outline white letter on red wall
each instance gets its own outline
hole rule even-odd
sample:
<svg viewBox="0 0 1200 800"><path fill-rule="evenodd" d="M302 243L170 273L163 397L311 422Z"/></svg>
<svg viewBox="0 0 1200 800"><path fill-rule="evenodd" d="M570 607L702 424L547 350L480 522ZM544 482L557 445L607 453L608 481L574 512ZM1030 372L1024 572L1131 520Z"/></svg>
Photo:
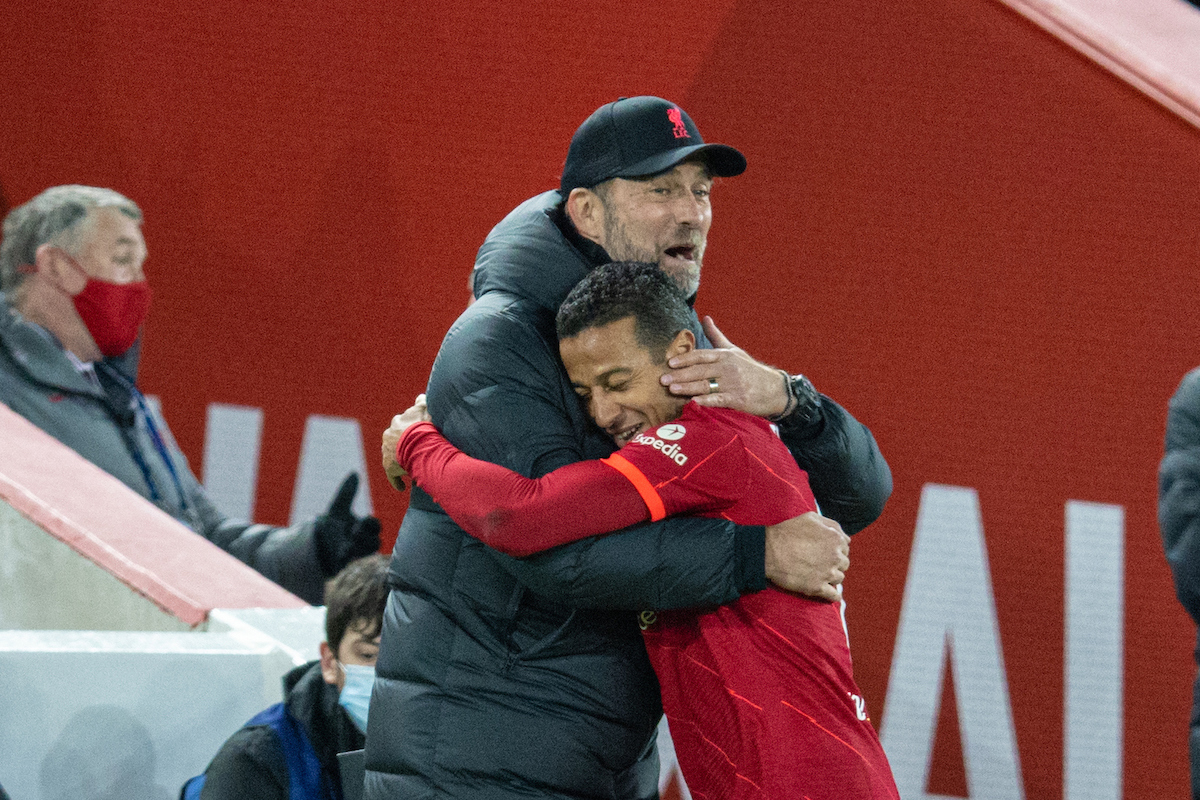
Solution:
<svg viewBox="0 0 1200 800"><path fill-rule="evenodd" d="M359 488L352 505L354 513L361 516L373 513L369 490L360 425L356 419L316 415L307 418L300 460L292 502L289 524L295 524L324 512L341 482L349 472L358 471L360 478Z"/></svg>
<svg viewBox="0 0 1200 800"><path fill-rule="evenodd" d="M262 408L213 403L208 405L203 458L203 484L210 498L219 510L228 517L253 522L263 418Z"/></svg>
<svg viewBox="0 0 1200 800"><path fill-rule="evenodd" d="M1120 506L1071 501L1066 504L1065 676L1064 749L1064 799L1069 800L1118 800L1122 795L1123 671L1123 567L1124 509Z"/></svg>
<svg viewBox="0 0 1200 800"><path fill-rule="evenodd" d="M880 735L902 797L909 800L925 799L946 662L952 668L969 796L974 800L1020 800L1024 796L978 498L974 489L930 484L923 487Z"/></svg>

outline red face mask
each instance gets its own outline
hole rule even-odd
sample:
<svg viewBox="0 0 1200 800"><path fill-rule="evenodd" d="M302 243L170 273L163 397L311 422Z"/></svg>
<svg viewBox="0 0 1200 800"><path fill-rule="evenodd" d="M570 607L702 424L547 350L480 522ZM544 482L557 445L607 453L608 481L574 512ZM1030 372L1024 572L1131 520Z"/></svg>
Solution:
<svg viewBox="0 0 1200 800"><path fill-rule="evenodd" d="M87 279L84 289L73 297L75 307L101 353L110 357L122 355L133 345L147 316L151 298L151 290L146 280L122 284L99 280L88 275L75 259L64 253L70 261Z"/></svg>
<svg viewBox="0 0 1200 800"><path fill-rule="evenodd" d="M152 291L146 281L124 284L113 283L90 278L82 291L73 297L75 307L101 353L109 357L122 355L132 347L148 314Z"/></svg>

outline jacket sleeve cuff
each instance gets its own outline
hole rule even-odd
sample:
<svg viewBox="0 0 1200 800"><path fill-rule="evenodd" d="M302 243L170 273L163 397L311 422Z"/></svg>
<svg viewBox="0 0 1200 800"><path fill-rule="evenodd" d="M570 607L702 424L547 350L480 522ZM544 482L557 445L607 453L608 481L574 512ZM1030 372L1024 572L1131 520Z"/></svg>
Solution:
<svg viewBox="0 0 1200 800"><path fill-rule="evenodd" d="M767 582L765 574L765 526L744 526L738 525L735 534L735 577L739 594L750 594L766 588Z"/></svg>
<svg viewBox="0 0 1200 800"><path fill-rule="evenodd" d="M785 442L793 446L815 439L824 431L826 419L825 412L825 399L823 395L818 395L818 401L817 412L813 418L807 419L798 413L799 407L789 415L779 420L777 424L780 436Z"/></svg>

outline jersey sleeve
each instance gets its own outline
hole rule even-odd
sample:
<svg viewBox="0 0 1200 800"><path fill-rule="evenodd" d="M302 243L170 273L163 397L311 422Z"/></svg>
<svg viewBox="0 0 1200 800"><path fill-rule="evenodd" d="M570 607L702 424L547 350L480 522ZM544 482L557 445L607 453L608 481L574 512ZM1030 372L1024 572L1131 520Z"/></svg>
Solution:
<svg viewBox="0 0 1200 800"><path fill-rule="evenodd" d="M525 556L592 536L613 532L645 520L650 516L641 494L627 478L600 461L585 461L567 465L534 480L501 466L467 456L441 435L431 423L419 423L408 428L397 446L397 462L465 532L496 550L514 556Z"/></svg>
<svg viewBox="0 0 1200 800"><path fill-rule="evenodd" d="M694 418L686 412L680 420L640 434L622 449L603 461L626 477L638 491L654 519L683 514L716 516L735 505L747 492L746 452L742 437L730 427L707 424Z"/></svg>

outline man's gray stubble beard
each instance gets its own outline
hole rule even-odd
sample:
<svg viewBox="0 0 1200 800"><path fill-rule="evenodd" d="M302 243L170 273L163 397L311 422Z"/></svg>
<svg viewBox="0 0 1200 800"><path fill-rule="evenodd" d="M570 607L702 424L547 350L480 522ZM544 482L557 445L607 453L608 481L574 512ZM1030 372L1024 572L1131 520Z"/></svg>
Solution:
<svg viewBox="0 0 1200 800"><path fill-rule="evenodd" d="M606 208L604 221L606 244L605 251L613 261L637 261L662 265L658 254L650 251L640 251L632 242L620 220ZM696 250L695 267L682 272L663 269L674 280L686 297L692 297L698 292L703 255L697 232L693 232L688 236Z"/></svg>

